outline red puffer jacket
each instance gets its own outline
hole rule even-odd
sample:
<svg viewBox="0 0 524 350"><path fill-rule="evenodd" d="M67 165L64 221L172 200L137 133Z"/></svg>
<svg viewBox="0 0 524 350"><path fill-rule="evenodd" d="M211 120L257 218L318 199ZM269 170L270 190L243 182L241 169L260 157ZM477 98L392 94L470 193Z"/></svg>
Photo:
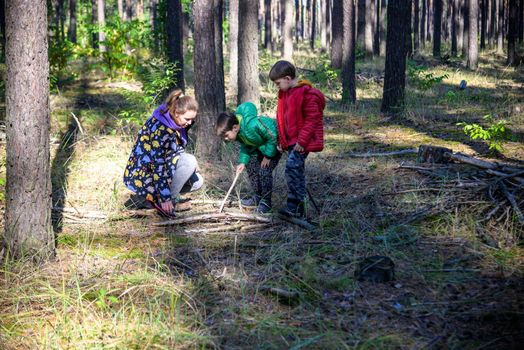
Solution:
<svg viewBox="0 0 524 350"><path fill-rule="evenodd" d="M278 96L277 113L278 139L279 144L285 151L290 146L298 143L304 148L306 152L317 152L322 151L324 145L323 138L323 112L325 105L325 99L323 94L318 90L313 88L308 81L300 80L296 86L286 91L280 91Z"/></svg>

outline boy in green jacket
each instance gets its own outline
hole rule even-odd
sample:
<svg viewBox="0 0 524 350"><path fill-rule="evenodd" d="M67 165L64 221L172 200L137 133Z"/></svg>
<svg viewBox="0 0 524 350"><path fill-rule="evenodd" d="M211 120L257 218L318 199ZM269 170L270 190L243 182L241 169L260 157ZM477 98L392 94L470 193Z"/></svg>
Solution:
<svg viewBox="0 0 524 350"><path fill-rule="evenodd" d="M236 170L239 174L247 167L248 175L252 187L255 193L252 197L240 201L243 206L256 207L255 212L260 213L267 213L271 211L272 206L271 199L273 184L273 178L272 173L281 157L281 153L277 151L277 126L275 120L265 116L258 116L256 106L252 103L246 102L239 105L235 113L225 112L220 114L217 119L216 128L217 135L224 138L225 141L232 141L236 140L240 142L240 153L238 165Z"/></svg>

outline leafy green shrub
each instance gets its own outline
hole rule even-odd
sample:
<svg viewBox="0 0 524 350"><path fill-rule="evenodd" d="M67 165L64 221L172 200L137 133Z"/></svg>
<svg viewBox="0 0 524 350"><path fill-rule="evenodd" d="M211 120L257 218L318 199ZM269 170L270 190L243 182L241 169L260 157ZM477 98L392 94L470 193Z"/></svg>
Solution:
<svg viewBox="0 0 524 350"><path fill-rule="evenodd" d="M489 146L490 152L501 152L503 149L503 142L507 140L509 136L509 131L506 127L507 121L503 120L499 120L495 122L493 117L490 115L486 115L482 118L488 123L489 127L485 128L478 124L468 124L464 122L457 123L458 126L462 126L465 134L469 136L473 140L481 139L489 142Z"/></svg>
<svg viewBox="0 0 524 350"><path fill-rule="evenodd" d="M448 74L439 75L435 75L431 72L427 72L427 67L420 65L416 65L408 61L408 76L414 85L419 89L423 91L427 91L433 87L437 84L441 83L444 79L448 78Z"/></svg>
<svg viewBox="0 0 524 350"><path fill-rule="evenodd" d="M66 39L61 40L54 38L56 39L49 40L49 46L48 50L49 64L50 84L51 88L55 88L58 83L58 81L65 77L68 74L72 74L68 69L70 60L75 57L75 51L76 45L70 41Z"/></svg>

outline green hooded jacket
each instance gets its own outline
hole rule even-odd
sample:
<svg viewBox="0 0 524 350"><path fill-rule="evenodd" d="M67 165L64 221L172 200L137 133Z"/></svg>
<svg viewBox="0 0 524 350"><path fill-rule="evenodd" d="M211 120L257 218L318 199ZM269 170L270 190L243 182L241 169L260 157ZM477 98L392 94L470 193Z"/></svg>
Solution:
<svg viewBox="0 0 524 350"><path fill-rule="evenodd" d="M239 160L240 164L248 164L251 157L257 149L265 156L269 158L274 157L277 153L277 129L276 120L270 118L265 116L257 116L257 108L252 102L246 102L239 105L236 111L236 116L239 121L240 128L236 138L241 144Z"/></svg>

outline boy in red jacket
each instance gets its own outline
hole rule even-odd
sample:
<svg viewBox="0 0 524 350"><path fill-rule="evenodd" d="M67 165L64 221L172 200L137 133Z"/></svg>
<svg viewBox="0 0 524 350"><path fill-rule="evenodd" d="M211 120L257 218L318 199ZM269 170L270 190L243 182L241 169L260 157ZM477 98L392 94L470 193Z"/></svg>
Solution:
<svg viewBox="0 0 524 350"><path fill-rule="evenodd" d="M303 218L305 214L304 209L304 202L306 195L305 172L305 161L309 152L320 152L323 148L323 112L325 105L324 95L318 90L313 88L307 80L296 80L296 70L293 64L287 61L282 60L275 63L269 72L269 76L279 89L277 108L278 145L280 150L289 152L285 171L288 188L287 205L278 212L283 215Z"/></svg>

